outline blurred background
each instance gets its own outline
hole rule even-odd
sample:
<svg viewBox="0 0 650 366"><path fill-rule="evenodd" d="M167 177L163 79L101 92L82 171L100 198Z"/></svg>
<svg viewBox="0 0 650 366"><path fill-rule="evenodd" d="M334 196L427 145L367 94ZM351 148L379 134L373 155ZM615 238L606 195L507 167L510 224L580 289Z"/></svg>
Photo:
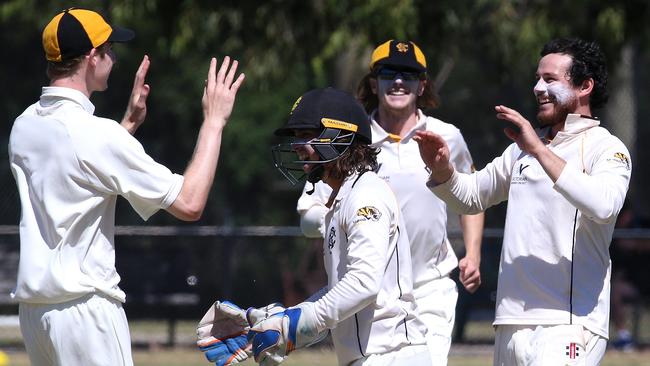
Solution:
<svg viewBox="0 0 650 366"><path fill-rule="evenodd" d="M18 195L8 164L6 148L13 120L40 96L40 87L48 83L40 39L42 29L57 12L74 5L102 12L110 22L136 30L136 40L113 46L118 58L106 91L92 96L97 115L121 120L137 68L145 53L152 59L147 81L151 86L147 120L135 135L153 158L181 174L191 157L202 117L200 102L210 56L236 58L247 78L237 97L234 113L225 131L216 179L204 217L197 223L183 224L161 211L144 224L124 199L118 203L117 265L127 297L126 312L132 323L148 319L163 325L161 345L179 342L177 322L198 320L215 299L229 299L244 306L260 306L276 300L294 305L325 284L319 241L301 237L294 205L302 187L290 185L272 166L270 146L276 142L271 132L285 122L295 98L313 87L333 86L353 92L367 69L372 48L389 39L409 39L421 46L442 101L440 108L425 112L461 128L478 170L502 152L510 142L502 132L503 122L496 119L493 106L502 104L515 108L532 121L535 115L534 74L542 45L554 37L575 36L598 41L608 56L610 100L606 109L594 111L604 125L627 145L632 155L633 171L627 204L613 243L613 307L621 312L613 315L612 335L620 328L628 328L637 349L650 341L643 322L649 322L650 292L648 288L650 249L648 222L650 215L649 169L650 146L642 142L650 138L649 118L650 12L647 0L575 0L567 3L547 0L373 0L167 1L161 0L65 1L2 0L0 4L0 43L3 47L0 76L0 140L0 231L0 311L0 348L3 344L20 344L20 336L7 329L16 326L17 307L8 298L15 279L19 246L17 230L20 214ZM505 204L487 210L482 262L483 286L473 297L460 290L455 343L490 343L497 270L505 208ZM457 219L450 219L450 236L458 239ZM487 323L483 331L472 333L472 324Z"/></svg>

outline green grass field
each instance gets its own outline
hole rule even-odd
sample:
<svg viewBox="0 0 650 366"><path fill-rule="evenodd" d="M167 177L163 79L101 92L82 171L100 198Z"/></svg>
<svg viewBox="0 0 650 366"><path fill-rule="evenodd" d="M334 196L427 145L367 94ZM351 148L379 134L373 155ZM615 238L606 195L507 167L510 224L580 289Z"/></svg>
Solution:
<svg viewBox="0 0 650 366"><path fill-rule="evenodd" d="M168 324L160 321L131 321L130 325L134 348L134 361L136 366L209 366L202 353L193 346L195 339L195 322L179 322L174 329L176 347L170 347L162 346L168 342L169 331ZM466 337L472 340L483 340L482 345L452 345L449 360L449 366L483 366L492 364L492 348L493 330L489 321L474 321L467 324ZM0 366L28 366L29 362L27 355L21 350L22 338L17 327L0 327L0 350L5 352L9 359L9 363L3 363L0 354ZM331 348L325 346L295 351L283 364L287 366L315 366L336 365L336 357ZM623 353L614 351L608 351L601 366L650 366L650 349L642 352ZM650 312L646 310L642 322L640 338L646 342L650 339ZM247 361L241 365L255 365L254 361Z"/></svg>
<svg viewBox="0 0 650 366"><path fill-rule="evenodd" d="M188 347L171 349L162 349L138 350L134 352L134 361L136 366L205 366L209 365L200 352ZM299 350L293 353L283 365L290 366L321 366L336 365L336 358L334 352L328 349L319 348L311 350ZM650 366L650 352L638 352L630 353L608 352L601 366ZM491 365L492 361L491 354L477 354L470 352L471 354L462 355L453 350L449 360L449 366L478 366ZM9 363L1 366L28 366L29 362L24 352L8 352ZM241 365L255 365L254 361L247 361Z"/></svg>

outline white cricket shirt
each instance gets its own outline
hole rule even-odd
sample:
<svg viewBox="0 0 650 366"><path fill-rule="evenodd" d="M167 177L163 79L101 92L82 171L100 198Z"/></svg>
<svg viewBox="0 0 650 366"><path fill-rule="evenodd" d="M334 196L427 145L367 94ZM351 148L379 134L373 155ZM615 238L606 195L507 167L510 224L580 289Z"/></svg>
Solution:
<svg viewBox="0 0 650 366"><path fill-rule="evenodd" d="M371 122L373 146L381 148L378 158L379 167L378 175L388 183L397 197L404 219L410 242L415 280L414 286L417 299L426 296L431 291L425 287L431 281L448 275L459 263L447 237L447 213L446 204L430 192L426 185L428 174L419 153L418 143L413 140L416 131L429 130L441 135L449 146L451 154L450 160L455 169L461 172L470 173L474 167L467 145L458 128L433 117L425 115L418 109L419 121L403 138L388 133L375 121L376 110L371 114ZM312 195L305 194L313 186L307 182L296 208L301 215L301 228L307 237L323 237L323 217L327 209L325 205L332 190L324 183L318 181Z"/></svg>
<svg viewBox="0 0 650 366"><path fill-rule="evenodd" d="M449 181L437 186L430 181L431 190L456 211L468 213L478 212L507 199L508 204L498 282L495 324L527 325L580 324L602 337L608 337L611 260L609 256L609 248L617 215L622 207L630 179L631 167L628 150L621 141L599 125L598 120L573 114L567 117L564 129L546 146L567 163L555 185L536 159L520 150L514 143L482 170L470 175L455 172ZM540 137L547 136L548 128L538 131Z"/></svg>
<svg viewBox="0 0 650 366"><path fill-rule="evenodd" d="M400 229L402 223L396 200L388 185L373 172L367 172L359 176L355 174L345 179L331 208L326 216L326 235L323 245L325 266L328 277L328 291L314 303L316 317L321 324L320 332L325 328L332 328L332 337L340 365L347 365L353 360L373 354L380 354L395 351L405 346L425 343L426 326L419 320L412 288L413 284L409 243L406 232Z"/></svg>
<svg viewBox="0 0 650 366"><path fill-rule="evenodd" d="M12 172L16 180L21 202L20 239L20 258L16 289L12 295L20 302L37 303L61 303L92 293L101 292L121 302L125 302L125 294L118 286L120 278L115 269L114 227L115 205L118 194L126 198L139 215L146 220L158 210L169 207L176 198L183 184L183 176L172 173L146 154L141 144L115 121L93 116L94 106L86 96L77 90L58 87L44 87L39 101L31 106L14 122L9 141L9 156Z"/></svg>

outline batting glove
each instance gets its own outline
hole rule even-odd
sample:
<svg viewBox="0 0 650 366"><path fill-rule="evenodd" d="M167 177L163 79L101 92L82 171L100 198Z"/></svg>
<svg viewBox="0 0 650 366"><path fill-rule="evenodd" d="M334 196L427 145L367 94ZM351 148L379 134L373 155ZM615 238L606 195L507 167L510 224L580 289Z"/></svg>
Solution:
<svg viewBox="0 0 650 366"><path fill-rule="evenodd" d="M199 323L197 328L198 346L204 353L209 362L213 362L218 366L225 366L242 362L250 356L250 345L247 339L247 334L249 329L249 325L246 316L246 312L233 303L226 301L216 301L206 313Z"/></svg>
<svg viewBox="0 0 650 366"><path fill-rule="evenodd" d="M252 325L248 333L248 339L252 346L252 351L256 362L263 366L276 365L282 362L287 355L296 349L308 346L321 340L327 335L327 331L318 332L318 323L312 302L304 302L294 307L288 308L283 311L273 314L262 320Z"/></svg>

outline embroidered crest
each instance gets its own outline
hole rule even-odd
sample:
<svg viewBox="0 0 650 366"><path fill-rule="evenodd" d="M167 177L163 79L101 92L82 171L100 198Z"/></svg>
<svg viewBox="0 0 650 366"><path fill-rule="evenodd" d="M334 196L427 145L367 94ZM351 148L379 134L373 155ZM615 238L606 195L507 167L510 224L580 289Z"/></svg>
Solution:
<svg viewBox="0 0 650 366"><path fill-rule="evenodd" d="M629 171L630 168L630 160L624 153L618 152L614 154L614 158L624 164Z"/></svg>
<svg viewBox="0 0 650 366"><path fill-rule="evenodd" d="M408 51L409 47L408 43L400 42L395 45L396 49L400 52L405 53Z"/></svg>
<svg viewBox="0 0 650 366"><path fill-rule="evenodd" d="M381 213L378 209L372 206L366 206L357 210L357 211L356 215L362 217L366 220L378 221L382 214Z"/></svg>

